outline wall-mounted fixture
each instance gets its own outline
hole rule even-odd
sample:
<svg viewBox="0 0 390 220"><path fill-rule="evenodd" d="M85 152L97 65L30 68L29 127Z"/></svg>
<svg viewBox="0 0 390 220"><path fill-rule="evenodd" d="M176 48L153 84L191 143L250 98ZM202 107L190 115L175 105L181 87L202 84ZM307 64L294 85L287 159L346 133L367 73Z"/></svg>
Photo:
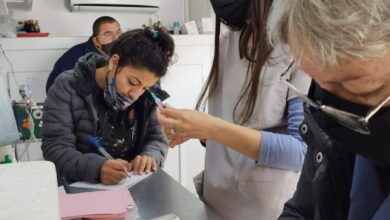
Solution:
<svg viewBox="0 0 390 220"><path fill-rule="evenodd" d="M0 0L0 15L7 15L8 13L8 8L7 8L5 0Z"/></svg>
<svg viewBox="0 0 390 220"><path fill-rule="evenodd" d="M161 4L161 0L70 0L70 9L72 12L84 10L105 10L109 9L114 10L126 10L144 12L148 12L150 13L155 12L160 9Z"/></svg>
<svg viewBox="0 0 390 220"><path fill-rule="evenodd" d="M0 15L4 15L8 14L9 11L30 11L32 8L33 0L0 0Z"/></svg>

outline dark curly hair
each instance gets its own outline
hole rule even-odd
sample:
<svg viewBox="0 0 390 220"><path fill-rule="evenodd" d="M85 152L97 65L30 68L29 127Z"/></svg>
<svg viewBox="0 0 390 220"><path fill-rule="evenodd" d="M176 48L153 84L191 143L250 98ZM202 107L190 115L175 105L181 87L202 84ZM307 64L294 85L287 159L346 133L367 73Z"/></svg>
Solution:
<svg viewBox="0 0 390 220"><path fill-rule="evenodd" d="M162 29L157 27L150 28L149 26L143 29L137 29L123 33L112 45L110 51L110 56L117 54L120 56L118 67L122 67L130 65L136 68L145 68L154 73L159 77L165 76L167 68L171 61L174 54L174 42L171 36Z"/></svg>

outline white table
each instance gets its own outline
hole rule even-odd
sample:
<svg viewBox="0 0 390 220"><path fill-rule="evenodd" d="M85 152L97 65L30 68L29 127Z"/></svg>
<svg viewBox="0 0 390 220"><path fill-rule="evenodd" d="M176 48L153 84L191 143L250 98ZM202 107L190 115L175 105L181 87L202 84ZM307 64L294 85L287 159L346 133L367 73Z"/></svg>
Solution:
<svg viewBox="0 0 390 220"><path fill-rule="evenodd" d="M59 198L58 193L56 173L55 167L53 163L46 161L33 161L29 162L25 162L6 164L0 165L0 219L15 220L23 219L36 220L51 220L60 219Z"/></svg>

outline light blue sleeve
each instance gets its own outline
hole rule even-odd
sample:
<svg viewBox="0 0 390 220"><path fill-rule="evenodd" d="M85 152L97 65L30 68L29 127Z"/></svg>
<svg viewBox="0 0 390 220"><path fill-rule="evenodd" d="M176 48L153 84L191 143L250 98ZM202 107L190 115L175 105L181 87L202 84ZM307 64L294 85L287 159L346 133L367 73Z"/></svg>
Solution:
<svg viewBox="0 0 390 220"><path fill-rule="evenodd" d="M261 131L262 138L261 141L261 150L256 164L260 165L282 169L292 170L296 171L300 171L302 167L307 148L299 133L299 127L302 122L304 117L303 112L303 101L299 98L293 98L287 102L288 108L288 134L281 134L263 131Z"/></svg>

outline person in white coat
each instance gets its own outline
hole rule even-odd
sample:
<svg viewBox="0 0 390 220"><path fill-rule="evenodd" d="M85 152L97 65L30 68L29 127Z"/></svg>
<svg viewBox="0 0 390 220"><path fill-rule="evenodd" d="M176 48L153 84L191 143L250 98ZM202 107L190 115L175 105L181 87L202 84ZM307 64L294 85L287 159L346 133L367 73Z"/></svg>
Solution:
<svg viewBox="0 0 390 220"><path fill-rule="evenodd" d="M159 109L159 120L163 125L172 146L191 138L205 139L206 145L205 172L197 180L197 190L201 198L221 215L224 220L243 219L247 220L256 219L267 220L276 219L281 212L284 202L294 193L306 150L306 146L299 134L299 126L303 119L303 102L279 80L282 74L290 79L290 82L302 91L308 91L311 79L301 71L294 70L286 72L292 60L287 45L271 47L266 36L266 24L268 13L273 0L237 0L233 1L211 0L217 18L216 31L215 52L213 66L207 82L197 106L199 110L205 101L208 101L208 114L199 111L179 110L169 107ZM225 31L219 29L221 22L230 29Z"/></svg>

